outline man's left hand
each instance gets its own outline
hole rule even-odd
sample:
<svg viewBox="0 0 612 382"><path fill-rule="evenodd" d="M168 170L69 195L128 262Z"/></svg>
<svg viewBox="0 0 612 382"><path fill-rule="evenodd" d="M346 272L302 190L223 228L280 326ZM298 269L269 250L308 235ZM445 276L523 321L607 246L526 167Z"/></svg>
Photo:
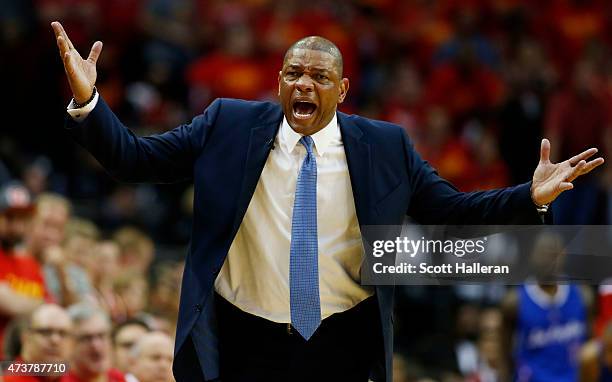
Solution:
<svg viewBox="0 0 612 382"><path fill-rule="evenodd" d="M540 206L548 204L555 200L562 192L573 188L572 182L578 177L588 173L597 167L604 163L604 159L600 157L587 162L588 159L599 151L595 148L591 148L567 160L557 163L550 162L550 143L547 139L543 139L541 145L540 161L534 173L531 189L531 195L534 202Z"/></svg>

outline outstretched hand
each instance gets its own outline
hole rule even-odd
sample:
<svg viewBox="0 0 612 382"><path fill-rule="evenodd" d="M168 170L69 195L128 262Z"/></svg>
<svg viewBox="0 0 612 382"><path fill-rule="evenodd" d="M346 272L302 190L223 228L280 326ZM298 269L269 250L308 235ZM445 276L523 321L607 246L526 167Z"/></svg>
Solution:
<svg viewBox="0 0 612 382"><path fill-rule="evenodd" d="M597 167L604 163L604 159L600 157L587 162L588 159L599 151L595 148L591 148L567 160L557 163L550 162L550 143L547 139L543 139L541 144L540 161L534 173L531 189L531 195L534 202L538 205L544 205L552 202L564 191L574 188L572 182L578 177L588 173Z"/></svg>
<svg viewBox="0 0 612 382"><path fill-rule="evenodd" d="M97 79L96 63L101 52L103 45L101 41L96 41L93 45L87 59L83 59L71 42L61 24L58 21L50 23L55 33L56 40L67 77L74 99L78 103L85 103L91 96Z"/></svg>

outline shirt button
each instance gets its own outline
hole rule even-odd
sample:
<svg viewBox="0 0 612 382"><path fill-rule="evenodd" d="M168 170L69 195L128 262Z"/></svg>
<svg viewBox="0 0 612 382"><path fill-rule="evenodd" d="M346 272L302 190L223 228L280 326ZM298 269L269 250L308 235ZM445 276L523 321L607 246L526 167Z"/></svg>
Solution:
<svg viewBox="0 0 612 382"><path fill-rule="evenodd" d="M201 312L202 310L202 306L201 304L198 304L194 305L194 310L197 312Z"/></svg>

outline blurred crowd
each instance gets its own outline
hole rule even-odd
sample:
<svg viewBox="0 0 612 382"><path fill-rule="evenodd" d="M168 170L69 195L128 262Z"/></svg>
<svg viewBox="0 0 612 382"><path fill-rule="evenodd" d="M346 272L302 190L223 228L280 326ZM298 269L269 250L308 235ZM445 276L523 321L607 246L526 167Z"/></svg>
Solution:
<svg viewBox="0 0 612 382"><path fill-rule="evenodd" d="M58 194L42 193L34 202L29 192L22 184L12 181L0 188L0 344L0 359L31 363L68 362L69 374L61 378L61 382L88 381L124 381L125 375L134 374L136 379L127 381L173 381L171 370L174 330L178 313L179 286L182 275L182 263L159 260L151 270L155 243L138 228L124 227L108 235L103 235L93 222L74 216L68 199ZM33 380L17 376L0 377L0 381L12 382Z"/></svg>
<svg viewBox="0 0 612 382"><path fill-rule="evenodd" d="M163 333L172 336L176 317L183 256L191 231L192 190L190 185L126 185L113 182L91 157L73 143L61 129L70 95L49 22L60 20L83 56L97 39L105 43L98 65L97 89L117 115L138 134L159 133L188 121L219 96L276 101L278 72L284 52L299 37L316 34L333 40L344 54L345 74L351 81L350 94L340 110L397 123L407 130L419 153L462 191L500 187L529 180L538 161L540 137L551 138L553 161L595 146L609 159L612 151L612 3L604 0L338 0L28 0L3 0L0 4L0 103L5 111L0 136L0 184L4 186L0 202L0 238L3 243L0 267L0 331L8 339L2 358L30 358L37 340L73 341L60 356L74 361L75 372L91 364L113 373L136 373L137 360L121 365L121 343L116 334L128 322L154 334L136 337L141 341L165 341ZM427 286L397 288L397 380L491 381L503 374L508 346L499 334L504 321L503 303L511 287L465 285L452 288ZM610 224L612 220L612 168L605 165L553 204L555 222L562 224ZM612 290L604 285L587 288L597 296L591 305L597 322L595 333L606 333L607 317L612 316ZM130 357L145 358L143 346L133 346ZM85 351L79 346L99 346L98 350ZM45 320L64 327L46 327ZM38 305L42 299L55 305Z"/></svg>

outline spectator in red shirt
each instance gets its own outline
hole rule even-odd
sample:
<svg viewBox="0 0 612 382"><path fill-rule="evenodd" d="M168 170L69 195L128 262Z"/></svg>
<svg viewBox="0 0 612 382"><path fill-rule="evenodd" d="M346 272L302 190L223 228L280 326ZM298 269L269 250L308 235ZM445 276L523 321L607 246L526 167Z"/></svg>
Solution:
<svg viewBox="0 0 612 382"><path fill-rule="evenodd" d="M466 174L468 185L470 186L466 187L466 191L472 191L506 187L509 183L508 170L506 164L501 160L498 148L498 144L496 136L490 128L481 130L471 143L472 159L472 167Z"/></svg>
<svg viewBox="0 0 612 382"><path fill-rule="evenodd" d="M498 75L477 61L474 50L471 46L464 44L459 48L453 62L443 64L434 69L429 79L425 93L425 102L429 105L440 105L446 108L455 122L462 123L467 117L487 113L499 105L503 98L504 92L504 85Z"/></svg>
<svg viewBox="0 0 612 382"><path fill-rule="evenodd" d="M191 96L196 104L192 107L199 109L215 98L220 96L247 99L258 99L277 89L275 84L267 79L276 77L265 76L261 73L272 73L260 56L257 55L253 48L253 33L247 25L238 27L228 27L225 31L226 41L218 51L206 55L194 61L187 69L187 80L191 87Z"/></svg>
<svg viewBox="0 0 612 382"><path fill-rule="evenodd" d="M426 70L430 67L432 57L437 49L446 41L450 40L453 36L453 24L449 4L445 2L417 1L412 2L400 1L394 1L386 7L385 16L393 25L391 31L394 42L405 51L409 51L412 59L417 63L419 68Z"/></svg>
<svg viewBox="0 0 612 382"><path fill-rule="evenodd" d="M24 186L17 182L10 182L0 189L0 239L2 247L5 251L11 251L22 242L31 219L34 208L29 191Z"/></svg>
<svg viewBox="0 0 612 382"><path fill-rule="evenodd" d="M393 70L393 75L388 78L385 92L387 95L384 105L384 119L402 126L408 131L410 136L413 137L418 134L417 130L422 123L424 111L422 105L422 78L415 65L410 60L403 60L396 65Z"/></svg>
<svg viewBox="0 0 612 382"><path fill-rule="evenodd" d="M18 249L29 226L33 210L33 205L31 201L29 192L21 185L17 183L9 183L0 190L0 344L2 344L3 335L7 324L13 317L30 312L42 302L46 295L42 273L40 265L35 259ZM2 359L2 350L0 346L0 359Z"/></svg>
<svg viewBox="0 0 612 382"><path fill-rule="evenodd" d="M606 1L598 0L557 0L551 2L544 17L548 18L545 38L551 45L551 53L555 56L557 64L562 73L571 75L571 70L575 63L586 50L592 49L592 44L603 41L606 37L606 27L609 17L606 11Z"/></svg>
<svg viewBox="0 0 612 382"><path fill-rule="evenodd" d="M22 346L18 362L31 363L52 363L61 362L66 363L68 358L71 344L71 338L72 322L68 314L65 309L55 304L43 304L34 310L28 318L20 335ZM44 377L40 376L4 376L4 382L43 382L60 380L60 375Z"/></svg>
<svg viewBox="0 0 612 382"><path fill-rule="evenodd" d="M468 147L451 131L450 124L450 120L447 111L441 107L431 107L426 111L425 122L424 136L422 140L422 145L417 146L423 157L426 160L438 171L440 175L451 182L459 189L463 191L471 186L468 179L469 172L474 166Z"/></svg>
<svg viewBox="0 0 612 382"><path fill-rule="evenodd" d="M125 382L125 378L121 372L111 367L112 358L111 329L111 322L106 312L94 306L87 304L78 304L70 307L69 312L74 324L73 332L75 343L71 359L71 368L68 374L60 382L95 382L99 381L112 382Z"/></svg>

